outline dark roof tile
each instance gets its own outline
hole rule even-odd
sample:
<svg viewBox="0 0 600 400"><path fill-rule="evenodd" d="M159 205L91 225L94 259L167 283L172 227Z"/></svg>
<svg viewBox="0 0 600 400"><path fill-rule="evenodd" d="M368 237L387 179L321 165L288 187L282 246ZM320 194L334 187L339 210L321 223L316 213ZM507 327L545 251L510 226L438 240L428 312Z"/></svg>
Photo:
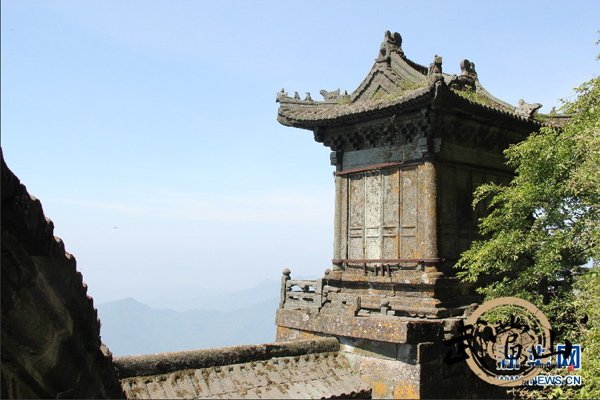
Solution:
<svg viewBox="0 0 600 400"><path fill-rule="evenodd" d="M321 398L342 397L353 393L368 393L370 388L351 367L345 356L337 352L330 352L277 358L235 365L176 371L170 373L150 376L131 377L122 379L122 387L128 398L237 398Z"/></svg>

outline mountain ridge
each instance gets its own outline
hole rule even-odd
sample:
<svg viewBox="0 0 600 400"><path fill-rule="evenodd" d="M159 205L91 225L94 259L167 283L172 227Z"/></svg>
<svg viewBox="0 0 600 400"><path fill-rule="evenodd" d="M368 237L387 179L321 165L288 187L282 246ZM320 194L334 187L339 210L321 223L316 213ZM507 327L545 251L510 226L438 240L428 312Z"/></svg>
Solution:
<svg viewBox="0 0 600 400"><path fill-rule="evenodd" d="M232 311L194 309L183 311L168 309L157 309L130 297L125 299L108 302L97 306L99 316L102 322L101 335L103 341L115 356L149 354L249 344L265 343L274 341L276 332L275 317L279 299L275 297Z"/></svg>

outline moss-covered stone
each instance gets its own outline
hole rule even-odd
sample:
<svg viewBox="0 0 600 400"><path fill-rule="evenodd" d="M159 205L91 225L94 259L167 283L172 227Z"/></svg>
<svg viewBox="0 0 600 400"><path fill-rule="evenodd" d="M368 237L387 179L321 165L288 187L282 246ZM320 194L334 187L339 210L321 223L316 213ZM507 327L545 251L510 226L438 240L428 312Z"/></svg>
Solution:
<svg viewBox="0 0 600 400"><path fill-rule="evenodd" d="M473 102L481 104L490 107L496 107L489 99L482 95L473 91L467 90L453 90L453 92L464 98Z"/></svg>

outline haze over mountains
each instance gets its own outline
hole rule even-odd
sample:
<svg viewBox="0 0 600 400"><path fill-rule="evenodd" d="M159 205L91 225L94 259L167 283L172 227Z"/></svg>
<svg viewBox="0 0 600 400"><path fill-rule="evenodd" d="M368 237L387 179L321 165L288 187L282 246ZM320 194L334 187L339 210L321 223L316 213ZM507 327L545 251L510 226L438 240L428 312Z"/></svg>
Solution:
<svg viewBox="0 0 600 400"><path fill-rule="evenodd" d="M153 296L146 296L139 298L139 301L157 309L170 309L178 311L184 311L196 309L210 310L231 311L250 306L274 298L279 298L280 294L280 282L273 280L266 280L255 286L241 290L229 292L213 288L207 290L199 287L190 285L177 287L162 291Z"/></svg>
<svg viewBox="0 0 600 400"><path fill-rule="evenodd" d="M228 293L195 289L191 287L163 291L154 298L143 299L144 302L129 298L96 305L101 321L101 338L115 356L161 353L208 348L274 342L276 333L275 316L279 301L280 283L269 279L255 287L239 291Z"/></svg>

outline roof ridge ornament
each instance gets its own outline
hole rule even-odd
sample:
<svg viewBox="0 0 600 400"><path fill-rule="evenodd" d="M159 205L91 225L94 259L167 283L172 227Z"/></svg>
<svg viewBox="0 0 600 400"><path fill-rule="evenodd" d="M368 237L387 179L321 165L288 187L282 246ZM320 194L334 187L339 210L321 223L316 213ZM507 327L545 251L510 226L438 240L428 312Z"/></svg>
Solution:
<svg viewBox="0 0 600 400"><path fill-rule="evenodd" d="M538 103L533 103L531 104L526 102L522 99L519 99L519 103L518 107L515 108L514 113L521 116L531 119L536 112L542 107L542 104Z"/></svg>
<svg viewBox="0 0 600 400"><path fill-rule="evenodd" d="M279 101L284 100L288 98L289 98L288 95L288 91L287 93L283 87L280 92L277 92L277 97L276 102L281 102Z"/></svg>
<svg viewBox="0 0 600 400"><path fill-rule="evenodd" d="M306 92L306 98L302 99L296 90L293 97L288 96L288 91L287 93L283 87L280 92L277 92L276 102L283 104L297 104L314 105L318 104L311 98L310 92Z"/></svg>
<svg viewBox="0 0 600 400"><path fill-rule="evenodd" d="M340 88L336 89L338 90L332 91L321 90L320 93L324 98L325 103L338 103L348 101L350 100L350 96L348 94L346 90L345 90L343 94L340 94L341 89Z"/></svg>
<svg viewBox="0 0 600 400"><path fill-rule="evenodd" d="M435 54L434 61L430 64L427 75L429 79L433 82L438 82L442 81L443 83L442 62L442 57Z"/></svg>
<svg viewBox="0 0 600 400"><path fill-rule="evenodd" d="M466 59L463 59L460 63L461 72L461 76L466 76L471 77L477 79L477 74L475 70L475 64Z"/></svg>
<svg viewBox="0 0 600 400"><path fill-rule="evenodd" d="M377 57L376 62L389 62L392 54L397 54L404 58L404 53L402 49L401 50L402 39L401 35L397 31L392 34L389 30L385 32L385 37L380 47L378 58Z"/></svg>
<svg viewBox="0 0 600 400"><path fill-rule="evenodd" d="M326 100L333 100L340 95L340 88L336 89L338 90L332 91L330 92L325 90L321 90L320 93L324 98Z"/></svg>
<svg viewBox="0 0 600 400"><path fill-rule="evenodd" d="M452 75L447 78L447 83L450 88L456 90L460 91L477 92L477 85L478 79L477 74L475 70L475 64L464 58L460 63L461 72L460 76Z"/></svg>

